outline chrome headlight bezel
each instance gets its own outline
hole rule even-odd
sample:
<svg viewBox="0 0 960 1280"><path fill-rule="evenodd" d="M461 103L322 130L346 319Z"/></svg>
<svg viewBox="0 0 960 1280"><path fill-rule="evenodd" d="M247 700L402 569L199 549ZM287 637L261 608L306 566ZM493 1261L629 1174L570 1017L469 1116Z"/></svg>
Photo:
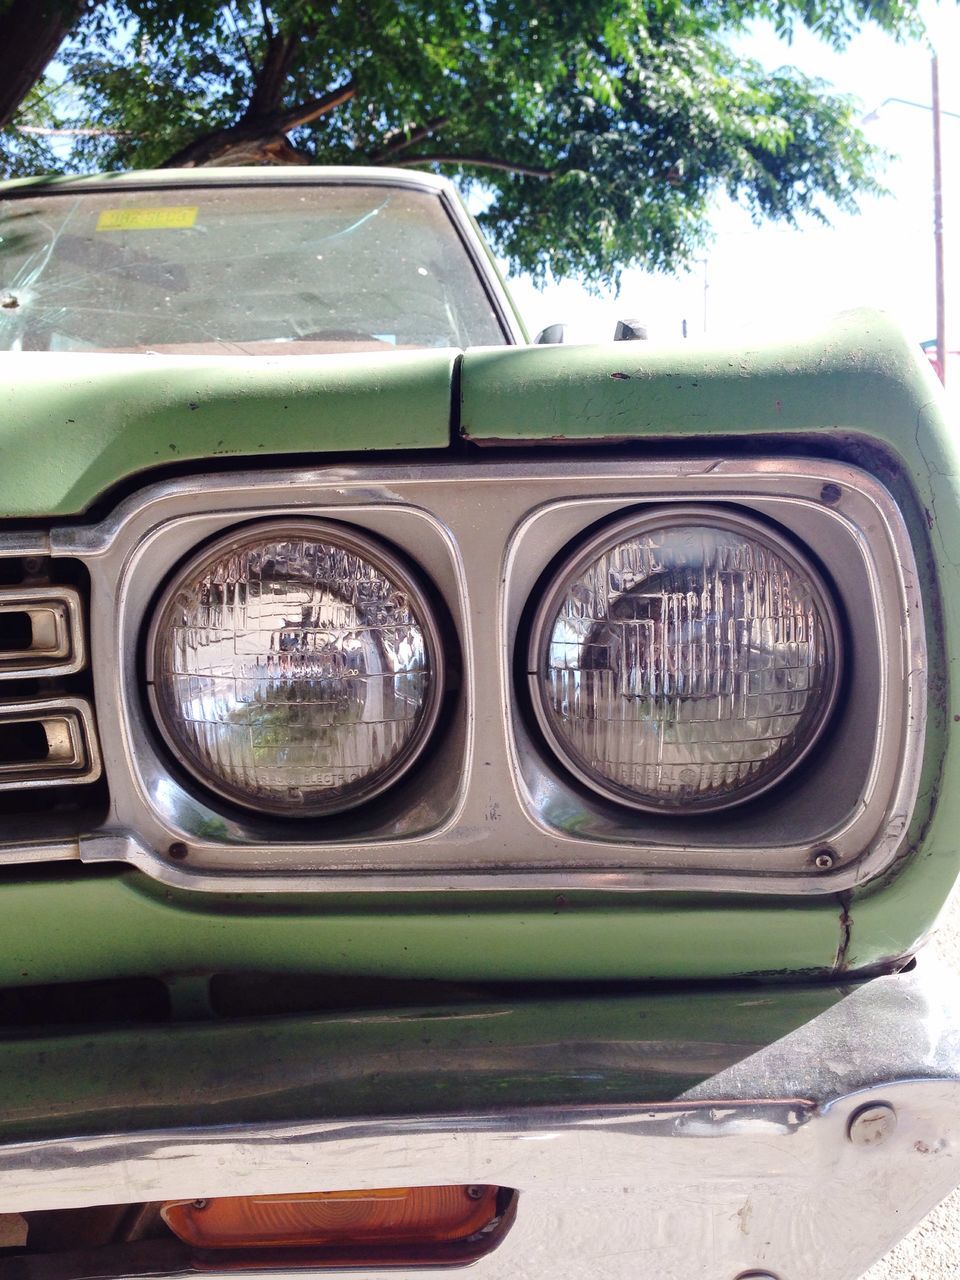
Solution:
<svg viewBox="0 0 960 1280"><path fill-rule="evenodd" d="M446 680L446 662L439 624L425 586L389 547L349 525L319 518L262 520L237 526L197 549L172 571L155 602L146 633L145 652L147 697L155 726L169 752L194 783L240 809L259 811L277 818L294 819L338 815L356 809L388 791L415 766L433 737L441 711ZM158 656L167 615L181 589L227 553L282 540L302 540L336 545L373 566L375 570L406 592L421 622L431 673L420 718L409 740L390 763L347 792L343 788L328 796L292 806L275 803L268 797L244 793L205 769L184 744L159 688Z"/></svg>
<svg viewBox="0 0 960 1280"><path fill-rule="evenodd" d="M893 494L862 468L831 460L771 456L664 458L623 455L599 459L527 460L370 464L314 470L210 474L167 481L128 499L99 525L55 530L54 554L79 556L91 574L91 648L111 808L107 824L81 841L85 860L124 860L169 884L220 892L324 892L542 889L736 893L800 896L832 894L877 877L903 853L915 815L926 727L927 634L919 573L909 531ZM601 797L572 776L541 737L527 698L526 645L533 609L550 575L584 534L625 515L669 504L749 513L806 549L826 575L840 609L846 662L841 696L825 733L785 785L712 816L644 813ZM144 642L161 585L205 545L246 523L280 520L329 520L359 530L394 550L428 585L445 646L448 673L440 720L419 764L373 802L320 820L292 821L231 806L179 768L157 730L144 687Z"/></svg>
<svg viewBox="0 0 960 1280"><path fill-rule="evenodd" d="M719 812L744 804L770 790L796 769L818 744L835 708L841 684L844 661L840 616L831 590L805 550L773 526L744 512L706 504L657 504L621 515L575 540L549 578L535 605L528 638L526 670L529 696L536 723L559 763L582 784L607 800L640 812L682 817ZM831 659L822 697L800 746L786 755L782 766L722 797L691 799L682 804L659 804L590 769L558 731L545 699L543 683L552 631L561 605L573 584L606 552L633 537L684 526L705 526L738 534L773 552L788 564L793 563L807 579L824 629L827 654Z"/></svg>

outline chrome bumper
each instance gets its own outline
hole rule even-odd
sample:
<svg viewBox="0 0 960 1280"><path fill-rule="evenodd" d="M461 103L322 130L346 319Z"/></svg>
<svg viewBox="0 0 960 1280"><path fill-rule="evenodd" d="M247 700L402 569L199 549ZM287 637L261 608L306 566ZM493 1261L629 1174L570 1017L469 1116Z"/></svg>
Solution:
<svg viewBox="0 0 960 1280"><path fill-rule="evenodd" d="M515 1221L498 1248L470 1268L477 1280L729 1280L754 1274L779 1280L855 1280L960 1182L960 1007L955 976L925 959L913 973L869 981L797 1029L704 1080L669 1102L553 1107L316 1122L187 1128L14 1143L0 1147L0 1210L7 1212L189 1197L446 1183L494 1183L519 1190ZM422 1274L399 1269L397 1280Z"/></svg>

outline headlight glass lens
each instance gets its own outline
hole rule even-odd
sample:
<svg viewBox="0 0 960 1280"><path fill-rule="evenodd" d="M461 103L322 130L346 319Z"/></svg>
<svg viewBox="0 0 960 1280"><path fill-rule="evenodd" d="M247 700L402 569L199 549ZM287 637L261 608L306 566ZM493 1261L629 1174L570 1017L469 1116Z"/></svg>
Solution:
<svg viewBox="0 0 960 1280"><path fill-rule="evenodd" d="M351 808L385 789L414 762L435 723L443 683L442 656L435 624L420 588L401 564L381 545L347 528L318 521L248 528L216 544L184 569L163 595L148 640L151 697L160 726L175 754L208 786L236 802L268 813L307 816Z"/></svg>
<svg viewBox="0 0 960 1280"><path fill-rule="evenodd" d="M605 796L645 809L691 813L738 803L773 784L798 763L814 743L833 706L839 677L839 637L835 614L824 584L803 557L759 522L711 509L664 510L624 521L595 538L569 562L542 603L534 623L530 656L531 688L536 715L549 741L575 775Z"/></svg>

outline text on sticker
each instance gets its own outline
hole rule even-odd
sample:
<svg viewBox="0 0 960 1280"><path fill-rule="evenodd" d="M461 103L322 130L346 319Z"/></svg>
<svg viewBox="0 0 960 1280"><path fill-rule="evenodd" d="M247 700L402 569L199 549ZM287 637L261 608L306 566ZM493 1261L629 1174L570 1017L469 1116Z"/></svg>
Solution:
<svg viewBox="0 0 960 1280"><path fill-rule="evenodd" d="M107 210L100 213L96 226L96 231L148 229L169 229L188 228L194 226L198 208L170 206L145 209Z"/></svg>

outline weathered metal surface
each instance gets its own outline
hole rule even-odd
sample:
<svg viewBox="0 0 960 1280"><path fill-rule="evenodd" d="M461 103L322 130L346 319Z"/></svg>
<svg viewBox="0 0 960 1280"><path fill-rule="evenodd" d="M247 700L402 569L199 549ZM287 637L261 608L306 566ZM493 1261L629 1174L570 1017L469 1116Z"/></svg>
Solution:
<svg viewBox="0 0 960 1280"><path fill-rule="evenodd" d="M910 540L888 493L860 469L822 461L764 458L640 464L615 456L599 462L377 464L183 479L144 489L99 525L56 528L49 533L53 554L82 557L91 577L93 676L112 804L102 829L85 835L79 851L85 861L123 858L177 887L217 891L328 892L507 890L701 891L772 895L832 895L882 873L899 855L914 803L925 729L926 669L923 621ZM674 815L639 817L605 801L590 807L569 785L529 729L511 675L526 603L537 593L540 570L587 525L643 502L658 504L672 496L725 503L738 499L789 532L815 556L838 558L831 585L850 626L846 639L854 654L842 710L797 788L781 788L761 804L741 805L727 826ZM265 815L230 815L178 779L157 749L156 723L143 710L138 638L151 627L156 589L209 537L223 536L224 510L247 522L279 510L361 522L366 535L388 537L443 597L460 654L456 705L432 764L417 765L388 798L389 812L366 805L348 821L264 821ZM818 497L828 481L839 495L827 510ZM831 850L830 876L813 862L826 846Z"/></svg>
<svg viewBox="0 0 960 1280"><path fill-rule="evenodd" d="M461 380L461 427L464 437L480 444L601 446L607 442L631 442L646 453L665 444L715 452L721 439L731 451L792 444L802 453L844 457L879 475L901 503L917 555L928 627L929 694L926 750L917 813L908 846L920 853L893 870L890 883L856 891L837 907L841 931L838 969L878 964L909 949L930 930L960 871L960 742L954 730L960 718L960 687L955 679L960 650L960 456L942 392L921 353L881 314L851 311L822 332L793 340L743 346L654 348L632 344L576 348L539 347L510 352L476 351L465 355Z"/></svg>
<svg viewBox="0 0 960 1280"><path fill-rule="evenodd" d="M5 390L0 412L0 519L80 513L112 487L136 474L170 464L241 457L272 465L283 455L444 448L449 444L451 383L456 351L416 351L356 356L223 358L30 352L0 354L0 379Z"/></svg>
<svg viewBox="0 0 960 1280"><path fill-rule="evenodd" d="M356 1115L437 1114L551 1105L563 1106L668 1101L814 1018L843 997L840 987L826 986L757 991L722 988L678 994L527 996L421 1008L372 1010L260 1020L227 1020L4 1038L0 1043L1 1141L177 1126L293 1121Z"/></svg>
<svg viewBox="0 0 960 1280"><path fill-rule="evenodd" d="M795 442L798 449L841 454L879 475L903 507L916 552L927 620L930 700L919 800L902 861L881 881L816 907L764 904L762 914L716 897L622 902L612 909L570 901L558 914L547 894L468 911L472 899L429 900L385 913L398 931L360 929L370 905L297 907L297 927L251 898L218 918L217 945L226 962L385 972L426 972L438 962L451 973L656 976L841 971L882 964L911 950L932 925L960 868L959 744L946 733L960 707L951 671L960 655L960 465L928 369L883 319L860 315L817 338L746 354L637 352L634 347L470 352L463 366L463 425L470 438L546 444L560 437L599 447L604 440L669 441L689 449ZM455 353L260 361L255 365L141 357L5 356L11 373L0 423L0 513L35 516L78 512L113 486L163 462L207 459L229 451L261 457L403 446L439 449L447 442ZM79 942L88 927L71 919L74 941L59 952L16 923L0 945L0 981L19 981L22 972L73 975L75 963L98 972L144 972L149 948L137 937L141 912L126 905L147 900L127 887L135 880L92 880L82 885L88 921L111 919L119 885L126 915L111 926L132 941L112 951L94 936L89 953ZM201 953L172 906L151 920L153 967L188 967L183 955ZM55 890L44 882L34 895L42 919ZM4 916L16 901L12 883L2 895Z"/></svg>
<svg viewBox="0 0 960 1280"><path fill-rule="evenodd" d="M740 975L830 974L837 948L837 916L832 902L766 900L762 910L713 895L625 895L532 893L488 894L329 895L201 894L168 888L135 871L105 873L62 865L62 872L36 877L6 873L0 894L0 982L12 986L120 976L236 971L479 980L530 980L718 978Z"/></svg>
<svg viewBox="0 0 960 1280"><path fill-rule="evenodd" d="M777 437L859 434L885 443L908 464L919 458L928 435L935 454L953 451L937 411L943 402L928 362L887 316L873 311L849 311L819 332L777 332L771 339L715 344L607 344L592 346L532 346L518 350L481 349L469 352L464 359L461 384L461 432L475 443L589 445L606 442L681 440L688 445L697 440L763 435ZM918 440L918 412L931 414Z"/></svg>
<svg viewBox="0 0 960 1280"><path fill-rule="evenodd" d="M869 983L792 1032L667 1102L644 1103L642 1076L632 1103L603 1106L479 1107L414 1116L395 1113L324 1120L305 1114L294 1124L225 1125L67 1137L0 1146L0 1196L10 1211L243 1194L270 1194L295 1190L483 1182L518 1190L517 1218L499 1248L473 1266L477 1277L624 1280L650 1275L676 1280L772 1275L797 1280L853 1280L956 1184L960 1117L959 1012L947 977L908 974ZM847 1140L849 1121L867 1104L895 1107L899 1123L882 1143L861 1146ZM109 1274L88 1257L83 1276ZM899 1029L893 1053L887 1037L891 1024ZM543 1042L545 1065L554 1046ZM398 1268L401 1280L417 1274Z"/></svg>

